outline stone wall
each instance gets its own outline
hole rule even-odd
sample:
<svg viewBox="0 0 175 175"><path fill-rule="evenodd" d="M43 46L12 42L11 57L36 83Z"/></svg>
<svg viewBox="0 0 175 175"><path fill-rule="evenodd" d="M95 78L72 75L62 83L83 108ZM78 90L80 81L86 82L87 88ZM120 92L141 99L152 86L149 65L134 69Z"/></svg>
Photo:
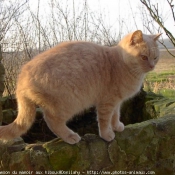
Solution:
<svg viewBox="0 0 175 175"><path fill-rule="evenodd" d="M7 142L0 142L0 172L5 171L10 171L8 172L16 171L18 175L20 171L32 171L33 174L52 172L51 174L60 172L55 171L60 171L65 174L75 173L86 174L102 173L106 172L115 174L121 172L122 174L133 171L133 173L140 172L139 174L150 173L158 175L164 175L166 174L171 175L175 174L175 121L175 115L169 115L171 116L162 117L158 119L154 119L139 123L126 126L125 130L121 133L116 133L116 138L112 142L108 143L103 140L96 135L86 134L78 144L74 145L70 145L64 142L59 139L55 139L49 142L44 143L30 144L24 143L22 139L18 139Z"/></svg>
<svg viewBox="0 0 175 175"><path fill-rule="evenodd" d="M2 58L2 54L1 45L0 46L0 126L2 124L2 120L3 116L2 111L2 105L1 100L4 89L4 77L5 71L4 67L1 62Z"/></svg>

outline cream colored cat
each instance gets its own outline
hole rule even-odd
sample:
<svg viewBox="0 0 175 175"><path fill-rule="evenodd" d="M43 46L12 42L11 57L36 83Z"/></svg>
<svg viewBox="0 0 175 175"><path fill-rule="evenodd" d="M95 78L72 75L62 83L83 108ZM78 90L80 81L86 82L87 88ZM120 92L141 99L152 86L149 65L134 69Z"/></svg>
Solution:
<svg viewBox="0 0 175 175"><path fill-rule="evenodd" d="M120 121L120 107L122 102L138 93L141 87L145 74L150 71L153 70L159 58L159 53L156 42L160 34L156 35L144 35L139 29L133 33L129 34L121 40L119 44L115 47L107 47L87 42L65 42L47 51L40 54L23 66L18 78L16 94L18 105L18 115L15 121L9 125L0 127L0 139L11 139L19 136L25 133L31 126L35 119L36 108L35 104L39 105L43 110L45 120L52 132L61 137L66 143L74 144L80 141L80 136L76 133L75 133L66 126L66 122L76 114L91 106L96 106L99 126L99 134L104 140L109 141L113 140L115 136L114 130L120 132L124 130L124 125Z"/></svg>

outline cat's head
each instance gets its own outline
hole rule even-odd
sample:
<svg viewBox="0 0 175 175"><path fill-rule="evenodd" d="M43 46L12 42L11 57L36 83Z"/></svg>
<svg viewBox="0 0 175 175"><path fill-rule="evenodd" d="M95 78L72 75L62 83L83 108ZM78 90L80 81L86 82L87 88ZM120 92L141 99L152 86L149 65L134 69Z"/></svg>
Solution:
<svg viewBox="0 0 175 175"><path fill-rule="evenodd" d="M130 34L129 34L123 38L120 42L118 46L121 47L122 52L122 56L124 60L129 66L133 66L133 69L138 69L137 71L141 73L145 73L150 71L153 70L159 59L159 51L158 46L156 42L159 37L161 34L154 35L150 35L142 34L142 31L138 30L134 32Z"/></svg>

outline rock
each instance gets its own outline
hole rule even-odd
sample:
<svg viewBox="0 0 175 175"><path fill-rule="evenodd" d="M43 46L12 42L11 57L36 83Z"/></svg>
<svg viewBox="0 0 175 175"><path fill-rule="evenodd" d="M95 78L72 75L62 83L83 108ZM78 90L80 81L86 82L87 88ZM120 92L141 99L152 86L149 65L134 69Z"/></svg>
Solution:
<svg viewBox="0 0 175 175"><path fill-rule="evenodd" d="M156 118L165 116L166 115L175 114L175 98L173 96L170 98L165 97L161 95L152 93L153 92L148 92L146 96L146 100L145 104L146 106L145 110L153 117L151 118Z"/></svg>
<svg viewBox="0 0 175 175"><path fill-rule="evenodd" d="M3 57L2 58L2 54L1 43L0 45L0 124L1 126L3 117L2 110L2 102L1 104L2 95L4 91L5 86L4 85L4 80L5 70L3 64L2 65L1 61Z"/></svg>
<svg viewBox="0 0 175 175"><path fill-rule="evenodd" d="M162 117L166 115L175 114L175 100L173 97L169 98L163 96L159 94L156 94L152 92L146 92L142 90L141 90L139 94L137 94L134 98L130 99L123 104L121 110L121 119L125 125L128 124L132 124L144 121L151 119Z"/></svg>
<svg viewBox="0 0 175 175"><path fill-rule="evenodd" d="M86 134L79 143L72 145L67 144L60 139L55 139L45 143L25 144L22 140L7 142L0 142L0 171L14 171L12 170L21 171L54 171L53 172L61 170L68 174L72 172L78 171L84 174L92 173L94 171L107 171L111 173L115 171L128 171L146 172L151 171L158 175L173 174L175 167L175 129L174 125L175 121L175 115L172 115L150 120L140 123L128 125L122 133L116 133L115 140L109 143L101 139L99 136L91 134Z"/></svg>
<svg viewBox="0 0 175 175"><path fill-rule="evenodd" d="M8 124L13 122L15 119L17 115L17 112L14 110L10 109L7 109L2 111L3 113L3 123L4 123Z"/></svg>
<svg viewBox="0 0 175 175"><path fill-rule="evenodd" d="M7 109L11 109L16 110L17 108L17 104L15 95L10 95L12 96L6 96L2 97L2 101L1 99L2 103L2 106L3 110Z"/></svg>
<svg viewBox="0 0 175 175"><path fill-rule="evenodd" d="M142 88L141 91L134 97L126 101L122 104L121 111L121 118L122 122L126 125L129 124L133 124L139 122L145 121L150 119L155 118L155 116L147 110L148 106L146 106L147 96L148 94Z"/></svg>

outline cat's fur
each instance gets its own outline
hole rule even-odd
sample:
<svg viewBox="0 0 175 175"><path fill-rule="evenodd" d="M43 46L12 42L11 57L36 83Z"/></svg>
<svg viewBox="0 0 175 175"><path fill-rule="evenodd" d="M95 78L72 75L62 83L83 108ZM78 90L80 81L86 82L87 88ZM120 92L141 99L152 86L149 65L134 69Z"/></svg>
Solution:
<svg viewBox="0 0 175 175"><path fill-rule="evenodd" d="M16 94L18 105L18 115L15 121L9 125L0 127L0 139L11 139L19 136L25 133L31 126L35 119L35 104L39 105L43 110L45 120L52 132L61 137L66 142L72 144L79 142L81 138L77 133L75 133L66 126L66 123L72 116L93 105L96 106L99 126L99 134L104 140L109 141L113 140L115 136L114 131L124 131L124 125L120 121L120 107L122 102L138 93L141 87L145 74L149 71L153 70L159 58L159 53L156 41L160 35L145 35L139 30L124 37L116 47L107 47L87 42L65 42L47 51L40 54L23 66L18 78Z"/></svg>

